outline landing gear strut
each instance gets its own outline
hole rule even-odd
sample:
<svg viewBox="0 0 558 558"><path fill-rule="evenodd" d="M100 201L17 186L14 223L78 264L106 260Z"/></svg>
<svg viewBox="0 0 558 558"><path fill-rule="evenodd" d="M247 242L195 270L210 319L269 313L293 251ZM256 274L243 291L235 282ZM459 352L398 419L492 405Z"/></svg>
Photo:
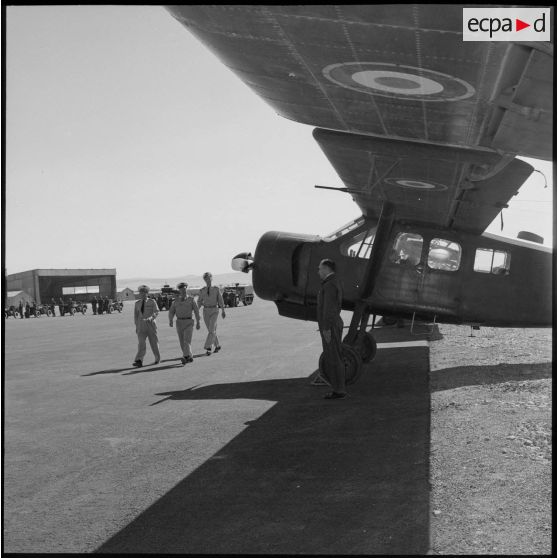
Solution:
<svg viewBox="0 0 558 558"><path fill-rule="evenodd" d="M389 243L390 235L395 216L395 211L392 203L384 201L379 219L370 257L367 263L362 280L360 284L359 301L355 307L349 330L343 341L343 357L346 368L346 383L350 384L355 382L363 372L363 365L372 361L375 356L377 348L376 342L372 334L366 330L371 313L368 305L368 301L373 292L376 280ZM327 379L322 365L323 354L320 358L320 372ZM376 315L374 315L372 325L373 330Z"/></svg>

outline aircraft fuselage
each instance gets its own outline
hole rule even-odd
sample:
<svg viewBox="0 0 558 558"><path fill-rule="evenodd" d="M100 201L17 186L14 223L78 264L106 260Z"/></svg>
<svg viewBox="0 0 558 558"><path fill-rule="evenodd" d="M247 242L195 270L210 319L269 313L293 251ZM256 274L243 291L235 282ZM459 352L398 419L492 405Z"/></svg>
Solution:
<svg viewBox="0 0 558 558"><path fill-rule="evenodd" d="M316 299L320 284L317 270L320 259L329 258L336 262L338 277L344 288L343 309L352 311L359 302L363 302L371 313L409 318L413 316L442 323L466 324L503 327L547 327L552 325L552 249L531 242L497 237L489 234L478 235L404 222L395 222L388 233L386 249L375 263L377 267L372 288L367 290L364 282L369 262L377 222L362 219L350 231L333 238L274 232L268 232L260 239L254 256L253 281L255 292L261 298L276 302L280 315L307 320L316 320Z"/></svg>

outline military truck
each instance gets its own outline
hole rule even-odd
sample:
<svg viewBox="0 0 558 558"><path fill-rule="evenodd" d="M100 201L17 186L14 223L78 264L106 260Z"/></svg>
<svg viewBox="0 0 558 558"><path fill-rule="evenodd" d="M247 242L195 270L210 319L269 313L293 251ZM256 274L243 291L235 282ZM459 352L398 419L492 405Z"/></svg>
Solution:
<svg viewBox="0 0 558 558"><path fill-rule="evenodd" d="M222 294L225 307L237 307L241 302L244 306L252 304L254 297L254 293L252 285L241 285L238 283L225 286Z"/></svg>
<svg viewBox="0 0 558 558"><path fill-rule="evenodd" d="M178 295L178 290L171 287L166 283L161 289L160 294L157 295L155 299L158 305L160 310L167 310L171 307L172 302Z"/></svg>

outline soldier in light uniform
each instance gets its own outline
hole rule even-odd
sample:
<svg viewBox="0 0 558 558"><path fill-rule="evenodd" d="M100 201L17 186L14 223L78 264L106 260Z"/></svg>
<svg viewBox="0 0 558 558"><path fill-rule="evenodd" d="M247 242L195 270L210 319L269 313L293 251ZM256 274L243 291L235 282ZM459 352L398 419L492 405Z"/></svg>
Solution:
<svg viewBox="0 0 558 558"><path fill-rule="evenodd" d="M176 328L183 355L181 361L183 365L193 362L191 347L194 321L191 314L194 313L196 318L196 329L200 330L200 317L198 307L193 297L187 295L187 283L181 282L176 286L179 293L178 298L174 299L169 309L169 325L173 328L173 320L176 314L177 321Z"/></svg>
<svg viewBox="0 0 558 558"><path fill-rule="evenodd" d="M141 297L136 301L134 311L134 319L138 341L138 350L132 366L139 367L143 366L143 361L146 351L146 338L148 338L152 350L155 357L155 364L159 363L161 358L158 345L157 326L155 321L159 311L156 301L147 297L149 287L145 285L141 285L137 288Z"/></svg>
<svg viewBox="0 0 558 558"><path fill-rule="evenodd" d="M206 272L203 276L207 286L201 289L198 298L198 307L204 307L203 312L204 322L208 330L208 335L204 347L208 356L211 354L212 345L214 344L215 348L214 352L217 353L221 348L216 332L219 307L222 311L223 320L226 316L224 308L224 302L219 288L211 285L212 279L212 273Z"/></svg>

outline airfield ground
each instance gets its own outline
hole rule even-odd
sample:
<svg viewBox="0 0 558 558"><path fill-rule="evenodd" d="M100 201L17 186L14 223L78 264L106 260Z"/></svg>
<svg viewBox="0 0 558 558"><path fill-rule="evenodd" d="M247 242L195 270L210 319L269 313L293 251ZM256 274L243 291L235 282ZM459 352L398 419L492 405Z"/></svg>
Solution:
<svg viewBox="0 0 558 558"><path fill-rule="evenodd" d="M129 304L121 315L5 320L4 417L4 551L9 552L296 553L367 554L543 554L551 552L551 413L552 347L550 330L481 329L472 339L468 327L440 326L443 338L426 347L383 348L344 401L322 400L326 388L309 385L321 349L315 324L278 317L274 305L257 300L252 306L232 309L218 327L224 351L210 357L198 356L193 365L180 366L176 331L168 327L166 311L158 319L163 363L138 369L129 367L137 347ZM377 330L378 341L393 341L397 336L415 339L406 330ZM194 333L194 354L201 355L205 329Z"/></svg>

